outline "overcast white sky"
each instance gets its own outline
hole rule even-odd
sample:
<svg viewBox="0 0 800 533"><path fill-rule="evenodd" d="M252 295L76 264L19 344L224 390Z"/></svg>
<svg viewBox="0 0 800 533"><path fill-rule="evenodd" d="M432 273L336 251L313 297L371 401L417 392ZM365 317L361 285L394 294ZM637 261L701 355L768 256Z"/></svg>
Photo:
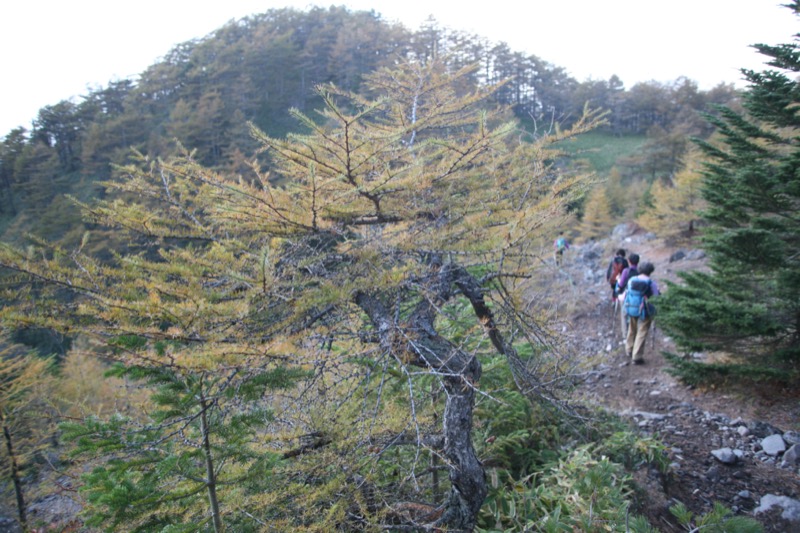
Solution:
<svg viewBox="0 0 800 533"><path fill-rule="evenodd" d="M139 0L5 0L0 6L0 138L15 126L29 127L41 107L78 96L116 79L135 76L168 52L173 45L206 35L231 20L273 8L344 5L354 10L374 10L390 21L399 21L414 30L431 15L441 26L477 34L495 42L506 41L512 50L532 54L563 68L578 80L605 79L616 73L628 87L642 81L670 82L682 75L694 80L705 90L721 82L741 84L739 67L763 69L763 59L748 45L789 43L800 28L797 18L777 0L348 0L344 1L293 0Z"/></svg>

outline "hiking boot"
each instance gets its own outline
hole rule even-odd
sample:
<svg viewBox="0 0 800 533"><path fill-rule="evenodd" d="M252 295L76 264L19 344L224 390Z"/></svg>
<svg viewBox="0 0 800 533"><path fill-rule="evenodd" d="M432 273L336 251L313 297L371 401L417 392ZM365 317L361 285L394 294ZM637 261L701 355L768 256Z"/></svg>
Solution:
<svg viewBox="0 0 800 533"><path fill-rule="evenodd" d="M634 361L633 359L633 364L637 365L641 365L645 364L645 361L642 359L635 359Z"/></svg>

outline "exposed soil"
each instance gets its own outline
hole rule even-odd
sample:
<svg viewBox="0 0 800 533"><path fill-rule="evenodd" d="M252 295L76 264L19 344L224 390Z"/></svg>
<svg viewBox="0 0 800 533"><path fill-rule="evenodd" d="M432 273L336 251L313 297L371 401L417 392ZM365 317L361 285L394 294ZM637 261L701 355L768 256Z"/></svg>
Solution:
<svg viewBox="0 0 800 533"><path fill-rule="evenodd" d="M612 335L613 316L609 288L605 281L605 269L615 249L621 247L657 265L653 276L664 290L663 280L677 280L678 271L705 268L705 259L681 260L670 263L669 258L677 249L650 237L635 233L627 238L593 243L594 251L601 249L605 255L596 260L593 277L589 275L593 253L573 246L563 268L576 285L585 287L583 309L574 315L567 329L568 343L592 364L581 390L582 396L615 412L625 414L642 432L658 436L667 446L673 466L667 475L645 470L637 473L636 480L644 492L639 509L663 532L686 531L678 528L667 508L678 500L696 514L707 513L716 501L740 514L751 516L762 523L766 532L800 531L800 522L790 523L782 519L778 510L753 515L763 495L771 494L800 499L800 478L797 471L780 467L780 460L772 461L759 454L761 437L756 429L791 431L800 430L800 397L797 390L777 390L773 387L701 390L683 385L665 371L668 367L662 351L674 352L674 345L657 326L646 343L645 365L631 365L625 353L618 319ZM720 463L710 452L724 447L744 450L745 454L732 466ZM747 435L739 428L748 426L753 430Z"/></svg>

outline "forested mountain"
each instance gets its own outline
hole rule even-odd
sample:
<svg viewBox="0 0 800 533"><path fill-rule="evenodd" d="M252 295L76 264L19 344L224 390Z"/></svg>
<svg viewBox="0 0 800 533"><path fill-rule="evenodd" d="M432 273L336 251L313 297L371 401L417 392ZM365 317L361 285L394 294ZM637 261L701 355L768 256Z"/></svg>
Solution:
<svg viewBox="0 0 800 533"><path fill-rule="evenodd" d="M736 94L732 86L723 84L708 92L700 91L692 80L680 79L671 84L641 83L626 90L621 79L576 81L564 69L535 56L512 51L505 43L491 43L479 36L442 28L432 21L415 31L382 20L375 12L352 12L341 6L306 10L278 9L231 22L205 37L178 45L136 79L118 80L81 97L80 101L65 100L40 109L31 131L19 128L8 133L0 144L0 226L4 240L16 240L27 231L49 238L79 237L84 229L64 193L87 199L103 194L98 182L110 178L113 164L123 164L134 149L154 158L174 153L176 140L195 153L197 161L222 171L245 172L257 146L248 133L248 121L273 136L284 136L291 126L289 107L308 113L322 104L312 88L318 83L332 83L345 90L359 91L365 74L403 59L424 59L436 55L444 58L453 70L472 63L480 66L464 83L482 86L510 80L493 95L493 102L508 105L533 133L554 126L569 127L581 114L585 105L610 110L606 130L616 135L647 135L649 140L637 157L624 162L626 176L665 177L675 173L689 133L703 137L711 131L696 115L713 103L729 103Z"/></svg>
<svg viewBox="0 0 800 533"><path fill-rule="evenodd" d="M608 251L596 240L623 218L643 224L630 234L664 230L665 238L694 242L694 216L705 207L705 233L712 264L743 311L721 331L740 337L758 294L776 303L759 311L783 310L798 299L783 286L796 287L795 156L797 82L775 74L747 74L754 86L739 97L730 85L703 92L689 79L624 87L621 79L575 81L559 66L430 23L416 31L385 23L376 13L330 9L272 11L233 22L204 38L182 44L139 76L40 110L31 132L15 129L0 144L0 201L4 235L0 235L0 416L5 446L0 446L0 527L12 496L21 530L49 526L29 502L70 491L73 509L57 528L86 531L197 532L326 531L655 531L656 524L682 530L704 527L757 532L759 525L708 500L689 511L680 504L648 511L633 471L678 479L666 445L575 395L578 386L607 371L616 334L603 335L597 285L607 306L609 290L597 265ZM756 279L744 252L762 252L768 244L790 263ZM550 256L554 235L564 232L583 250L571 273ZM789 327L752 330L757 341L776 332L792 358L796 353L796 320ZM766 47L776 67L798 72L796 47ZM681 302L664 298L661 317L682 319ZM591 325L570 326L593 306ZM710 160L688 147L693 136ZM635 366L613 365L633 377ZM696 311L691 293L683 302Z"/></svg>

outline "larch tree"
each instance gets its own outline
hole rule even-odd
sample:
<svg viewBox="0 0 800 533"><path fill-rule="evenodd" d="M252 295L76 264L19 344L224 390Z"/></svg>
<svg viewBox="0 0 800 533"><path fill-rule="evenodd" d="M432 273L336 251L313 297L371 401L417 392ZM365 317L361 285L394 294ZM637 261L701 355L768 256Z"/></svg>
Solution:
<svg viewBox="0 0 800 533"><path fill-rule="evenodd" d="M51 380L49 376L50 361L12 348L6 348L0 352L0 426L3 444L0 448L0 477L11 482L14 489L19 524L24 531L28 530L28 522L25 495L25 479L29 477L36 455L42 451L52 434L53 427L50 422L52 418L46 411L46 398Z"/></svg>
<svg viewBox="0 0 800 533"><path fill-rule="evenodd" d="M271 165L267 174L254 167L252 175L233 179L202 167L189 154L169 161L143 161L119 170L120 179L109 183L117 199L83 207L91 220L130 233L131 246L117 251L112 263L100 263L78 249L22 252L4 246L0 264L30 277L37 293L24 292L2 314L7 323L27 323L94 336L108 347L103 355L119 362L119 372L146 379L158 388L153 402L160 406L136 435L112 428L127 444L144 438L161 468L147 471L123 470L134 496L156 486L157 476L184 473L184 481L158 485L163 492L156 500L136 500L141 505L159 504L173 496L205 489L213 530L378 530L387 527L472 531L488 490L484 470L472 444L475 396L491 396L480 388L481 355L505 358L518 387L530 396L550 399L563 369L532 304L536 294L530 269L569 204L585 191L586 176L551 170L561 153L550 145L596 126L602 119L589 111L572 129L522 143L513 124L485 103L493 89L464 89L471 69L449 72L442 62L404 63L369 76L364 96L321 85L317 90L325 108L314 118L292 111L304 132L277 139L252 128ZM189 423L202 438L184 463L164 446L187 446ZM73 434L87 442L107 443L109 427L84 427ZM253 471L272 478L272 490L254 481L244 489L234 481ZM112 526L134 519L146 531L146 512L136 517L108 512ZM264 409L253 432L228 427ZM208 466L207 473L178 469L188 461ZM185 512L174 520L185 524L201 515ZM271 458L261 469L252 469L260 454ZM202 421L214 411L217 422Z"/></svg>
<svg viewBox="0 0 800 533"><path fill-rule="evenodd" d="M720 142L698 142L707 157L703 172L702 194L707 204L702 217L709 226L703 230L703 245L709 257L710 273L695 272L683 276L683 283L670 286L662 303L661 323L684 351L719 350L729 355L733 362L746 364L748 376L766 375L794 380L800 359L800 155L798 107L800 88L796 75L800 70L800 50L796 42L777 46L755 45L759 52L769 58L771 69L760 72L743 70L749 84L743 95L744 115L722 107L718 117L707 117L719 132ZM800 2L793 0L788 6L796 15L800 14ZM684 370L688 363L677 361Z"/></svg>
<svg viewBox="0 0 800 533"><path fill-rule="evenodd" d="M703 178L699 166L699 152L690 150L683 168L668 182L657 180L651 188L652 206L644 211L636 220L639 224L662 237L677 240L691 238L696 234L698 224L701 218L699 213L705 205L701 192Z"/></svg>
<svg viewBox="0 0 800 533"><path fill-rule="evenodd" d="M606 189L603 185L598 185L590 192L585 201L584 210L579 229L581 237L586 240L600 238L608 234L614 223L612 218L610 202L609 202Z"/></svg>
<svg viewBox="0 0 800 533"><path fill-rule="evenodd" d="M635 199L630 193L630 184L623 183L623 177L618 167L614 166L609 172L608 179L606 186L606 195L608 199L609 207L612 216L616 218L627 217L635 208Z"/></svg>

